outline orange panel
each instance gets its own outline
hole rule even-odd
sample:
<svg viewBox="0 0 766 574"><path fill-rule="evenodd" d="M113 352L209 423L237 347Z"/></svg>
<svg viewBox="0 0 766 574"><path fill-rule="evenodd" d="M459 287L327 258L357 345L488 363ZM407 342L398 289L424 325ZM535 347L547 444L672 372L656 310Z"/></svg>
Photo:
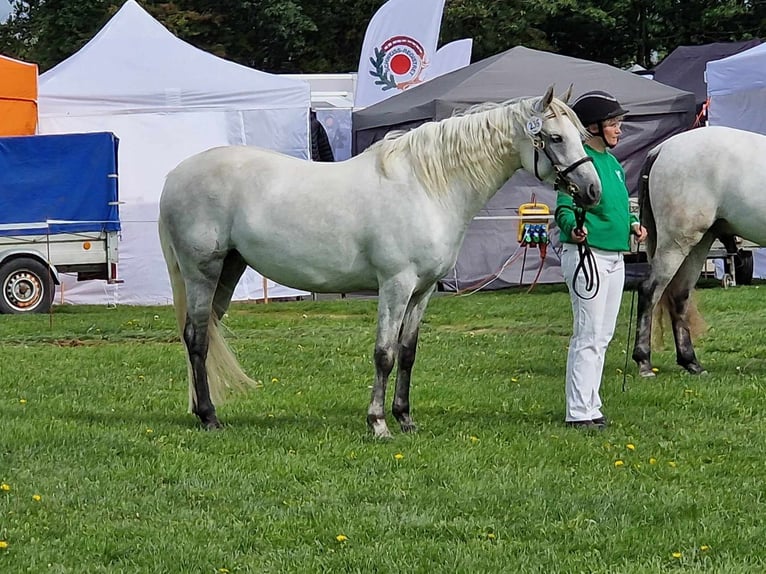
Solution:
<svg viewBox="0 0 766 574"><path fill-rule="evenodd" d="M33 135L36 133L37 121L37 106L36 102L14 100L0 99L0 136Z"/></svg>
<svg viewBox="0 0 766 574"><path fill-rule="evenodd" d="M37 84L38 70L37 65L0 56L0 135L30 135L36 133L37 121Z"/></svg>

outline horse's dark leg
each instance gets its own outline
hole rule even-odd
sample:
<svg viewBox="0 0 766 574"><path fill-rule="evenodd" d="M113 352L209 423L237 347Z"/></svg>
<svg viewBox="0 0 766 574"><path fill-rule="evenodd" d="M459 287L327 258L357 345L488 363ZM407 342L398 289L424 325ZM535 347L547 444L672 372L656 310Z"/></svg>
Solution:
<svg viewBox="0 0 766 574"><path fill-rule="evenodd" d="M638 366L640 376L645 377L654 376L651 360L651 338L653 311L657 300L655 293L659 290L653 273L638 285L637 319L636 326L635 342L632 357Z"/></svg>
<svg viewBox="0 0 766 574"><path fill-rule="evenodd" d="M187 308L187 317L183 333L191 367L193 383L192 396L192 410L205 429L215 429L221 426L211 399L206 364L209 342L208 328L211 317L213 300L223 266L224 254L210 256L210 260L201 262L193 269L186 270Z"/></svg>
<svg viewBox="0 0 766 574"><path fill-rule="evenodd" d="M409 399L412 368L415 362L419 331L419 327L434 288L432 286L424 295L413 296L408 306L403 322L399 340L399 348L398 367L395 393L392 406L392 412L404 432L412 432L417 431L417 426L413 421L410 414L410 404Z"/></svg>
<svg viewBox="0 0 766 574"><path fill-rule="evenodd" d="M702 374L704 370L697 359L691 338L688 318L690 294L697 281L714 238L709 232L691 252L668 287L669 309L676 348L677 363L692 374Z"/></svg>
<svg viewBox="0 0 766 574"><path fill-rule="evenodd" d="M637 317L635 343L632 358L637 363L640 377L654 377L651 360L651 335L654 310L662 296L666 288L685 259L685 254L675 249L667 248L663 251L659 246L651 263L651 272L648 278L639 284L638 291Z"/></svg>
<svg viewBox="0 0 766 574"><path fill-rule="evenodd" d="M678 364L687 370L690 374L701 374L704 370L697 360L692 341L688 324L686 317L689 305L690 290L683 290L670 295L670 302L669 309L676 348L676 359Z"/></svg>
<svg viewBox="0 0 766 574"><path fill-rule="evenodd" d="M380 285L379 290L378 315L378 325L374 356L376 371L370 404L368 408L367 423L376 438L390 438L391 434L385 420L385 401L386 389L389 376L394 366L398 347L399 334L409 299L412 292L411 283L404 281L400 278L393 278Z"/></svg>
<svg viewBox="0 0 766 574"><path fill-rule="evenodd" d="M220 428L221 424L217 418L214 406L210 397L206 368L205 364L208 350L208 320L197 325L188 315L184 331L184 338L187 348L193 376L194 384L193 412L199 419L204 428L209 429Z"/></svg>

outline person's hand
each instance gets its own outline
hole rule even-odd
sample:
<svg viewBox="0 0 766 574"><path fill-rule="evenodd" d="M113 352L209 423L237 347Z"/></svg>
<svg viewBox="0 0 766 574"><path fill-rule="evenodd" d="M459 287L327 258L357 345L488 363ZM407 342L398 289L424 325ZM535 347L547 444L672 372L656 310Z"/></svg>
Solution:
<svg viewBox="0 0 766 574"><path fill-rule="evenodd" d="M631 232L636 236L639 243L643 242L647 236L647 232L646 228L638 223L631 225Z"/></svg>
<svg viewBox="0 0 766 574"><path fill-rule="evenodd" d="M588 232L587 233L587 228L583 227L584 228L575 228L571 233L571 238L573 242L578 243L582 243L586 240Z"/></svg>

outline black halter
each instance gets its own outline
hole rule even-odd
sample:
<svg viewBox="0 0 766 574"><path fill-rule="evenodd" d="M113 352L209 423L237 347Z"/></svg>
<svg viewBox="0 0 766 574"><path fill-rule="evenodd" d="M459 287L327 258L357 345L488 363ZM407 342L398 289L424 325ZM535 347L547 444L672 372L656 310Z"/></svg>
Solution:
<svg viewBox="0 0 766 574"><path fill-rule="evenodd" d="M567 177L571 172L584 163L592 162L594 159L587 155L562 169L550 154L545 145L545 142L540 136L531 136L534 148L534 163L535 175L541 182L543 179L539 174L538 166L539 158L539 152L542 151L550 162L557 174L554 184L555 188L566 192L574 198L579 188Z"/></svg>
<svg viewBox="0 0 766 574"><path fill-rule="evenodd" d="M536 135L531 135L534 147L535 176L542 181L538 169L539 153L541 149L557 173L554 184L555 188L565 192L572 196L575 202L574 212L576 223L576 228L582 229L585 218L585 211L577 201L576 193L579 187L566 177L575 169L584 163L593 162L593 158L587 155L563 169L559 167L546 148L544 140ZM578 264L573 275L572 284L574 292L579 298L587 300L592 299L597 295L600 287L600 281L595 258L586 240L577 244L579 260ZM577 287L577 278L581 273L583 277L585 293L580 293Z"/></svg>

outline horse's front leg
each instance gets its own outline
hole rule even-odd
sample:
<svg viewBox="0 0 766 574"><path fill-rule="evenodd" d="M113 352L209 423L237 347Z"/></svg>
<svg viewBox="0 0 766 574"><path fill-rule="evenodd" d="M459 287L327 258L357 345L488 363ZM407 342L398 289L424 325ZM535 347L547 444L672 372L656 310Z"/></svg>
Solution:
<svg viewBox="0 0 766 574"><path fill-rule="evenodd" d="M423 294L412 298L407 308L400 333L398 365L395 393L392 406L392 413L399 423L401 428L405 432L417 432L417 426L412 419L410 413L410 403L409 399L412 369L415 362L419 331L419 327L431 296L434 290L435 285Z"/></svg>
<svg viewBox="0 0 766 574"><path fill-rule="evenodd" d="M206 361L208 350L208 328L206 322L196 324L187 316L184 332L184 336L192 371L194 395L192 409L194 413L199 419L204 428L209 430L220 428L221 424L217 418L215 408L210 397L206 366Z"/></svg>
<svg viewBox="0 0 766 574"><path fill-rule="evenodd" d="M388 379L394 366L398 347L399 333L412 289L405 286L401 280L392 279L379 286L378 324L374 358L376 371L367 418L368 425L376 438L388 438L392 437L385 420L385 401Z"/></svg>

